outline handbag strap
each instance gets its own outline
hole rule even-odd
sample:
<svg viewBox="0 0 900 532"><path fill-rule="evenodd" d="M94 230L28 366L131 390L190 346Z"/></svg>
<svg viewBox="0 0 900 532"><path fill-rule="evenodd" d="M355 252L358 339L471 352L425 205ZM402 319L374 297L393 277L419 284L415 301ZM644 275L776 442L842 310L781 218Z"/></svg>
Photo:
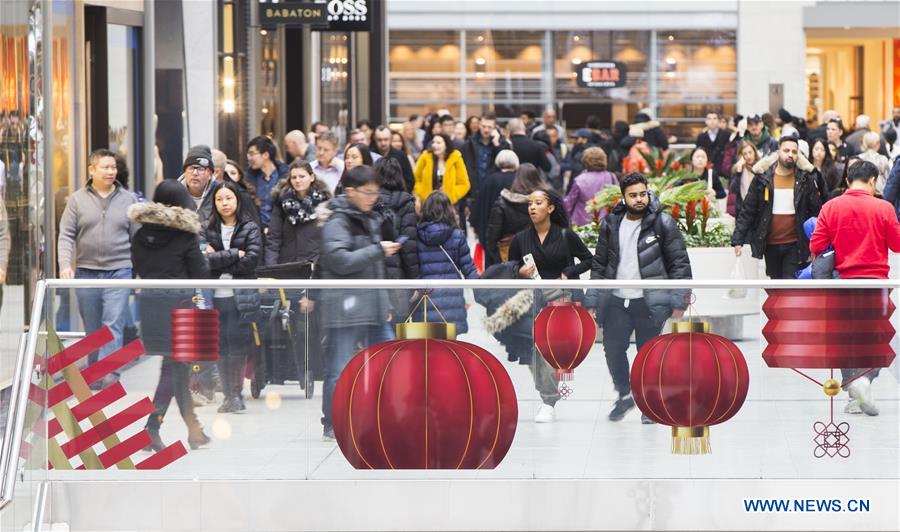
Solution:
<svg viewBox="0 0 900 532"><path fill-rule="evenodd" d="M442 244L438 246L447 258L461 279L465 280L466 278L462 271L458 268L454 261L446 250Z"/></svg>

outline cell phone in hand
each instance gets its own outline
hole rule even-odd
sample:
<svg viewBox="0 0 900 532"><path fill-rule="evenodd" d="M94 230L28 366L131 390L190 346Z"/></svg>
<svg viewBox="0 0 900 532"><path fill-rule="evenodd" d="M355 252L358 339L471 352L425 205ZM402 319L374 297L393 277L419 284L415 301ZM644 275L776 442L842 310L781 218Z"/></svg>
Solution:
<svg viewBox="0 0 900 532"><path fill-rule="evenodd" d="M539 279L541 278L537 270L535 262L531 253L523 256L523 261L525 265L530 267L534 267L534 271L532 274L532 279Z"/></svg>
<svg viewBox="0 0 900 532"><path fill-rule="evenodd" d="M394 242L402 246L404 244L410 239L407 235L400 235Z"/></svg>

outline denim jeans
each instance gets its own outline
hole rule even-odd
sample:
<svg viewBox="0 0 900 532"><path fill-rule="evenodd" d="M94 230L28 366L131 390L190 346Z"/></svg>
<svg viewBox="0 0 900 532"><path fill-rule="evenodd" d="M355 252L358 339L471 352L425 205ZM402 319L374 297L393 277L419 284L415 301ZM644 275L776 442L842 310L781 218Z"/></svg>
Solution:
<svg viewBox="0 0 900 532"><path fill-rule="evenodd" d="M84 324L85 333L90 334L104 326L108 327L113 336L113 342L104 345L97 352L89 354L89 363L92 364L114 352L122 347L122 335L126 317L130 289L94 289L82 288L76 290L79 311ZM77 268L75 272L75 279L107 280L112 279L132 279L132 269L128 268L106 271Z"/></svg>
<svg viewBox="0 0 900 532"><path fill-rule="evenodd" d="M643 298L630 299L626 308L625 300L612 295L604 311L603 326L603 342L608 368L616 390L621 398L630 392L630 370L627 355L631 334L635 334L635 342L637 350L641 349L648 341L660 334L663 324L655 321L651 316L650 311Z"/></svg>
<svg viewBox="0 0 900 532"><path fill-rule="evenodd" d="M323 397L323 425L327 429L332 427L332 417L331 409L333 396L336 385L341 373L357 351L357 344L361 342L364 347L385 341L393 339L394 335L389 323L376 325L360 326L347 330L332 328L328 329Z"/></svg>

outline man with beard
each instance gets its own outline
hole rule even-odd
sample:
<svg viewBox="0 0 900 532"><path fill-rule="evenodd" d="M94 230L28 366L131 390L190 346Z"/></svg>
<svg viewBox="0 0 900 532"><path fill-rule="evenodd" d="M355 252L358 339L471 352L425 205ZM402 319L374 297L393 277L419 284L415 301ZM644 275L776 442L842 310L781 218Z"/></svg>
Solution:
<svg viewBox="0 0 900 532"><path fill-rule="evenodd" d="M391 143L392 133L390 129L380 124L374 131L370 147L370 151L373 157L373 164L377 157L387 157L397 161L401 170L406 191L411 193L414 186L414 177L413 170L408 157L402 151L391 148Z"/></svg>
<svg viewBox="0 0 900 532"><path fill-rule="evenodd" d="M648 190L648 181L642 174L632 173L624 176L620 185L623 198L601 222L596 250L591 269L591 279L639 280L644 279L692 279L689 257L677 223L670 215L662 211L658 201ZM647 341L660 334L663 325L668 318L677 319L683 317L690 293L686 290L624 288L612 290L589 290L585 305L604 329L603 343L609 370L619 397L609 415L610 421L619 421L635 406L630 387L630 371L627 355L631 334L635 334L637 350L640 350ZM643 423L650 423L649 418L643 417Z"/></svg>
<svg viewBox="0 0 900 532"><path fill-rule="evenodd" d="M759 161L753 167L754 176L742 205L732 238L736 257L741 255L743 244L749 242L754 258L765 259L767 275L772 279L793 279L795 274L809 259L809 242L802 224L811 217L817 216L821 207L821 200L816 184L816 169L799 151L799 145L796 137L781 137L778 151Z"/></svg>

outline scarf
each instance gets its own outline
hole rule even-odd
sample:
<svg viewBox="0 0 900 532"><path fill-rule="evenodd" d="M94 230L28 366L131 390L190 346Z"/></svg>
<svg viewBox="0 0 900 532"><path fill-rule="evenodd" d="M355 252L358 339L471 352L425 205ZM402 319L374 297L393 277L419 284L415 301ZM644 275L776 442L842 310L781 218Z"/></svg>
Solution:
<svg viewBox="0 0 900 532"><path fill-rule="evenodd" d="M298 199L295 191L291 190L281 201L281 205L288 221L293 225L300 223L305 223L317 219L316 207L321 203L327 200L326 194L318 190L311 189L303 199Z"/></svg>

